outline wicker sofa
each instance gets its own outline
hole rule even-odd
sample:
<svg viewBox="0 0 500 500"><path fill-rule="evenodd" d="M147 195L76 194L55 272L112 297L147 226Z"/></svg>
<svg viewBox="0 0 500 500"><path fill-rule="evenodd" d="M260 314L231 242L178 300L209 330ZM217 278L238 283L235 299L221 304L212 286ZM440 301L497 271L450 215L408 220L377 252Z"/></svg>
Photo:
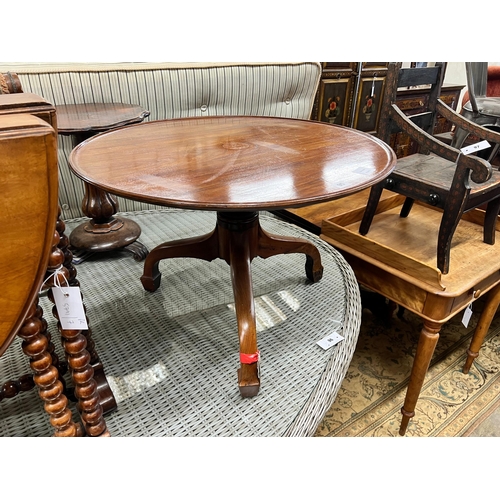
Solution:
<svg viewBox="0 0 500 500"><path fill-rule="evenodd" d="M277 116L309 120L321 71L320 63L306 62L302 63L193 63L186 64L168 63L102 63L94 64L80 63L36 64L18 63L1 64L0 70L13 72L18 75L24 91L40 95L56 106L63 104L105 102L122 102L140 105L151 113L147 120L171 119L195 116L242 115ZM59 135L59 198L63 220L84 216L80 207L84 191L82 181L72 174L68 166L68 158L72 148L71 137ZM156 208L153 206L119 198L119 211L127 211Z"/></svg>

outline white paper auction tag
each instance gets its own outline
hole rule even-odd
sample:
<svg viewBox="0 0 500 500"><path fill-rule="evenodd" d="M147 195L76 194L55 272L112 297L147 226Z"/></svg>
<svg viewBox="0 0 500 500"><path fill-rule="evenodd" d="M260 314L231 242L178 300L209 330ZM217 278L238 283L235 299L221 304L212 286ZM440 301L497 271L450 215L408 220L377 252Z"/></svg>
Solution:
<svg viewBox="0 0 500 500"><path fill-rule="evenodd" d="M333 332L330 334L316 343L325 350L326 350L337 344L343 340L345 339L341 335L336 332Z"/></svg>
<svg viewBox="0 0 500 500"><path fill-rule="evenodd" d="M80 287L52 287L53 295L62 329L75 330L86 330L88 327L80 291Z"/></svg>
<svg viewBox="0 0 500 500"><path fill-rule="evenodd" d="M468 325L473 312L472 311L472 304L469 304L465 310L464 313L462 320L462 323L466 328Z"/></svg>
<svg viewBox="0 0 500 500"><path fill-rule="evenodd" d="M477 143L461 148L461 152L467 155L487 148L491 146L490 145L487 140L484 140Z"/></svg>
<svg viewBox="0 0 500 500"><path fill-rule="evenodd" d="M338 332L341 325L340 321L334 320L330 318L327 321L327 327L330 332L327 336L320 340L315 343L325 350L326 350L332 347L340 342L345 339Z"/></svg>
<svg viewBox="0 0 500 500"><path fill-rule="evenodd" d="M341 328L341 323L335 319L327 318L324 330L328 332L327 336L316 342L322 349L326 350L344 340L344 337L338 333Z"/></svg>

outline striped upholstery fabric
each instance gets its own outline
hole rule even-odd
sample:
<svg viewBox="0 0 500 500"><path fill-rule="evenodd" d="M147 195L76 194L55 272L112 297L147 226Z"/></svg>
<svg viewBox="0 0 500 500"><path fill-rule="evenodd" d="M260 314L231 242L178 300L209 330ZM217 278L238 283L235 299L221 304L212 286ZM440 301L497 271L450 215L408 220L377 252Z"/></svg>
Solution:
<svg viewBox="0 0 500 500"><path fill-rule="evenodd" d="M0 66L0 71L17 72L25 92L31 92L43 97L54 105L80 103L121 102L140 105L151 113L148 120L169 119L196 116L236 115L272 116L309 119L322 68L319 63L164 63L110 63L88 64L77 63L55 64L9 64ZM63 218L68 219L83 216L80 206L83 196L83 183L69 171L68 158L72 148L71 137L59 136L60 203L63 211ZM155 208L149 205L119 198L119 211L128 211Z"/></svg>

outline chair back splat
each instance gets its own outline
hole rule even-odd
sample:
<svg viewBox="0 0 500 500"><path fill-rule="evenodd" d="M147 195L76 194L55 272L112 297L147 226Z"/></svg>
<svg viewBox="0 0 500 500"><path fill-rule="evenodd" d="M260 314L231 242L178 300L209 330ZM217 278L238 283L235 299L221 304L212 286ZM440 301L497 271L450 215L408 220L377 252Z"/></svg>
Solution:
<svg viewBox="0 0 500 500"><path fill-rule="evenodd" d="M402 68L400 63L390 63L380 120L379 137L389 144L391 135L400 131L406 132L418 145L418 153L399 158L395 169L384 181L372 187L359 231L365 236L368 232L384 189L401 194L406 197L400 213L401 217L408 217L415 201L441 211L442 216L438 234L437 255L437 266L444 275L449 272L451 243L456 227L465 212L476 210L484 222L483 241L488 244L494 244L497 218L500 208L500 171L491 168L490 162L476 156L464 154L458 148L445 144L432 134L438 114L450 122L454 127L494 144L500 143L500 133L479 125L452 110L439 98L446 66L443 62L427 68ZM430 85L430 90L426 112L408 117L396 104L397 88Z"/></svg>

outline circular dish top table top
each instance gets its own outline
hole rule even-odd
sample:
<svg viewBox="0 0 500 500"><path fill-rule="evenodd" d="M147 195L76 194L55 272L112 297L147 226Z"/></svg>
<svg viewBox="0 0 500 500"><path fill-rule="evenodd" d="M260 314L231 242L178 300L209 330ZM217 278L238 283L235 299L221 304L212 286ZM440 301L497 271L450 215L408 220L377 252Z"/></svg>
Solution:
<svg viewBox="0 0 500 500"><path fill-rule="evenodd" d="M83 132L101 132L114 128L140 122L150 113L137 105L122 103L82 103L78 104L56 105L56 111L58 132L63 135L68 135Z"/></svg>
<svg viewBox="0 0 500 500"><path fill-rule="evenodd" d="M110 193L139 201L180 208L225 211L267 210L298 207L346 196L383 180L395 168L396 156L390 147L376 138L358 130L312 121L286 118L226 116L153 121L113 130L85 141L73 150L69 158L70 168L83 180Z"/></svg>

